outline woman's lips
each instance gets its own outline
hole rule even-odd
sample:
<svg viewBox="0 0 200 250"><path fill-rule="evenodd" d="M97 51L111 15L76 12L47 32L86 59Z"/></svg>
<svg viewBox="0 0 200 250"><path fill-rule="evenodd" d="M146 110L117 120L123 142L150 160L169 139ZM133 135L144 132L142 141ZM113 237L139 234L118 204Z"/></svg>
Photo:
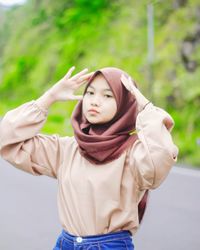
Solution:
<svg viewBox="0 0 200 250"><path fill-rule="evenodd" d="M93 109L90 109L89 112L94 114L98 114L99 112Z"/></svg>

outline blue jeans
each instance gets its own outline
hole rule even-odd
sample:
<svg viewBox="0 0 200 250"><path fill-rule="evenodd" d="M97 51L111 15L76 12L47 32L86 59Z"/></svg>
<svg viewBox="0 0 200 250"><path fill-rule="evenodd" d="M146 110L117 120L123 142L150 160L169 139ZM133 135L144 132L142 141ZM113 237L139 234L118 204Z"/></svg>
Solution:
<svg viewBox="0 0 200 250"><path fill-rule="evenodd" d="M98 235L82 236L84 237L72 235L67 232L63 229L62 232L58 238L56 244L56 246L52 249L55 250L109 250L113 249L118 250L134 250L134 246L132 240L131 233L127 230L111 233Z"/></svg>

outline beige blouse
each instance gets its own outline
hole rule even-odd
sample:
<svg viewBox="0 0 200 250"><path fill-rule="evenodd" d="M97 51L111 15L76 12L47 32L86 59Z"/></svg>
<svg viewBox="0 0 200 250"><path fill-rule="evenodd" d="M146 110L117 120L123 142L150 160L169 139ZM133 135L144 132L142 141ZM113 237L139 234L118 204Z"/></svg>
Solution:
<svg viewBox="0 0 200 250"><path fill-rule="evenodd" d="M58 182L58 208L60 221L63 228L72 234L82 236L107 233L122 230L130 230L134 236L138 228L138 203L146 189L152 189L156 188L164 181L177 158L178 150L173 142L170 134L163 122L167 117L172 121L172 118L163 110L150 104L141 112L137 115L136 127L139 138L133 145L131 149L126 151L117 159L110 163L104 164L98 166L94 165L80 155L77 143L74 137L61 137L57 134L47 135L39 133L46 121L48 112L38 104L36 100L32 100L14 109L7 112L0 123L0 155L6 160L16 167L34 175L45 175L56 178Z"/></svg>

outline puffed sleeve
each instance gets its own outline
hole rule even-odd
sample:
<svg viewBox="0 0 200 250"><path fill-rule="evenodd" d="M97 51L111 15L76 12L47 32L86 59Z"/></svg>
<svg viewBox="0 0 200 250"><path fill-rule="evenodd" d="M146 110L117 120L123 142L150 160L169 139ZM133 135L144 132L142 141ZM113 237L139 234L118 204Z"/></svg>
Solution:
<svg viewBox="0 0 200 250"><path fill-rule="evenodd" d="M178 149L174 143L170 132L174 124L174 122L172 118L167 112L160 108L156 107L151 103L146 106L144 110L139 113L136 120L136 130L138 135L138 139L133 145L130 151L130 158L129 160L131 169L133 172L137 181L140 190L151 189L157 188L164 180L167 176L173 164L177 161Z"/></svg>
<svg viewBox="0 0 200 250"><path fill-rule="evenodd" d="M38 105L37 101L33 100L32 101L25 103L14 109L7 112L0 123L0 156L4 159L9 162L16 167L20 169L30 173L34 175L45 175L56 178L58 169L62 162L63 158L63 146L65 141L65 137L60 137L56 134L50 135L40 134L39 131L43 126L47 119L48 112L49 111Z"/></svg>

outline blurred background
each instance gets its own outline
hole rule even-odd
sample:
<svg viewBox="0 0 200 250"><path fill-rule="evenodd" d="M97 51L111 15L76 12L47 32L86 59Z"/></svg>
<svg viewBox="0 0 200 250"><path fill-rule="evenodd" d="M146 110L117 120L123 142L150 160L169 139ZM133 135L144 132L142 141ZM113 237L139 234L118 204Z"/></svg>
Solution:
<svg viewBox="0 0 200 250"><path fill-rule="evenodd" d="M140 1L132 0L60 0L56 1L46 0L9 0L1 0L0 9L0 116L10 109L27 101L37 98L63 76L72 65L76 65L76 72L86 67L93 71L101 67L112 66L121 68L129 73L138 83L144 94L154 102L154 104L167 110L174 118L176 125L173 131L173 137L180 150L179 161L196 167L200 166L200 124L199 120L200 114L200 7L199 0ZM75 103L57 103L52 107L46 124L42 130L46 133L58 133L62 135L73 135L69 119ZM11 4L16 1L22 4Z"/></svg>
<svg viewBox="0 0 200 250"><path fill-rule="evenodd" d="M71 66L76 65L75 73L87 67L91 71L108 66L118 67L129 73L135 79L143 93L156 105L167 110L175 120L175 126L172 132L175 143L180 147L178 165L198 170L200 166L200 61L200 0L159 0L155 1L139 0L56 0L0 0L0 118L4 115L7 111L29 101L39 97L65 74ZM60 103L53 104L50 110L47 122L41 132L49 134L56 133L62 136L72 135L72 128L70 122L70 116L76 102ZM191 199L192 208L186 210L191 212L195 209L197 215L197 207ZM183 180L186 190L191 190L187 186L188 180ZM195 186L191 189L197 191L197 184L191 180ZM189 177L197 175L194 171ZM5 177L10 175L5 172ZM173 197L175 202L177 197ZM179 235L177 239L183 237ZM170 185L170 181L166 185Z"/></svg>

